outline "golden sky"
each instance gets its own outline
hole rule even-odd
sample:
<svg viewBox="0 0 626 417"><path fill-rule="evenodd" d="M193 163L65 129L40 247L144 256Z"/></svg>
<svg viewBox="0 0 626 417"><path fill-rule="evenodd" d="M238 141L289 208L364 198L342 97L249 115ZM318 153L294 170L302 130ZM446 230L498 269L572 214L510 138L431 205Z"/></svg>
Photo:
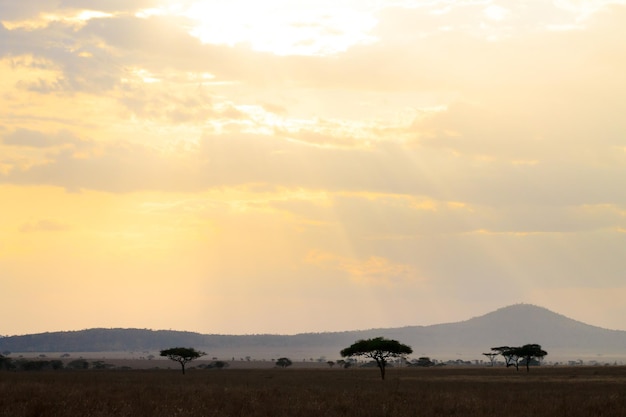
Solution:
<svg viewBox="0 0 626 417"><path fill-rule="evenodd" d="M467 319L516 302L534 303L593 325L623 329L626 311L626 2L605 0L505 1L416 0L214 1L182 0L0 0L0 233L1 335L100 327L131 327L239 334L316 332L431 324Z"/></svg>

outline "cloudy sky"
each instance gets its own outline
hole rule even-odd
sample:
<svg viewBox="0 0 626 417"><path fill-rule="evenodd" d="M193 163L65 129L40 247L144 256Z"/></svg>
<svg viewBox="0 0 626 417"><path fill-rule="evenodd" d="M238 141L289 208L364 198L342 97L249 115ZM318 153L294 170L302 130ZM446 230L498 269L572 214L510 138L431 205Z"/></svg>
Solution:
<svg viewBox="0 0 626 417"><path fill-rule="evenodd" d="M431 324L462 320L517 302L537 304L579 320L609 328L626 329L626 51L626 2L605 0L265 0L0 0L0 227L1 335L100 327L129 327L190 330L206 333L290 333Z"/></svg>

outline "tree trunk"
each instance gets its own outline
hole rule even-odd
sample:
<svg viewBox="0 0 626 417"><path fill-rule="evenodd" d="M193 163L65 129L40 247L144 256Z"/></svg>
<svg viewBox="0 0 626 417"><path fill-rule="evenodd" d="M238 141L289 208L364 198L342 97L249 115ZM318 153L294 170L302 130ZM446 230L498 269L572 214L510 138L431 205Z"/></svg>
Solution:
<svg viewBox="0 0 626 417"><path fill-rule="evenodd" d="M380 370L381 375L381 379L384 380L385 378L385 361L383 360L376 360L378 366Z"/></svg>

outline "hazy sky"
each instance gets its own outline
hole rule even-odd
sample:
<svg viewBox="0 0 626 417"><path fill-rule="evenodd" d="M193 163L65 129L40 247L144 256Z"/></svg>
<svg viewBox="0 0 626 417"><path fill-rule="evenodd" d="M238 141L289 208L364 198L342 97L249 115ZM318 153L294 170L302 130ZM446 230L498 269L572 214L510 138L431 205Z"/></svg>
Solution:
<svg viewBox="0 0 626 417"><path fill-rule="evenodd" d="M129 327L190 330L206 333L288 333L360 329L459 321L517 302L534 303L593 325L626 330L626 15L626 1L578 0L539 1L437 0L228 0L0 0L0 247L1 335L98 327Z"/></svg>

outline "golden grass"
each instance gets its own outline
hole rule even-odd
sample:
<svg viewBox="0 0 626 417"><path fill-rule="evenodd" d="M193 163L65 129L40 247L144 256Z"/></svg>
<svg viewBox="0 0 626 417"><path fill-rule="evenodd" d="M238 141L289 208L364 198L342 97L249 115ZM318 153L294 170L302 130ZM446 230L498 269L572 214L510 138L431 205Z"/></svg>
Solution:
<svg viewBox="0 0 626 417"><path fill-rule="evenodd" d="M375 416L544 417L611 417L626 416L626 367L556 368L542 367L532 369L530 373L500 368L389 368L386 381L380 381L378 369L257 369L191 370L184 376L178 371L159 370L20 372L0 372L0 416L20 417L35 416L41 417L162 416L269 416L273 417L336 416L365 417Z"/></svg>

